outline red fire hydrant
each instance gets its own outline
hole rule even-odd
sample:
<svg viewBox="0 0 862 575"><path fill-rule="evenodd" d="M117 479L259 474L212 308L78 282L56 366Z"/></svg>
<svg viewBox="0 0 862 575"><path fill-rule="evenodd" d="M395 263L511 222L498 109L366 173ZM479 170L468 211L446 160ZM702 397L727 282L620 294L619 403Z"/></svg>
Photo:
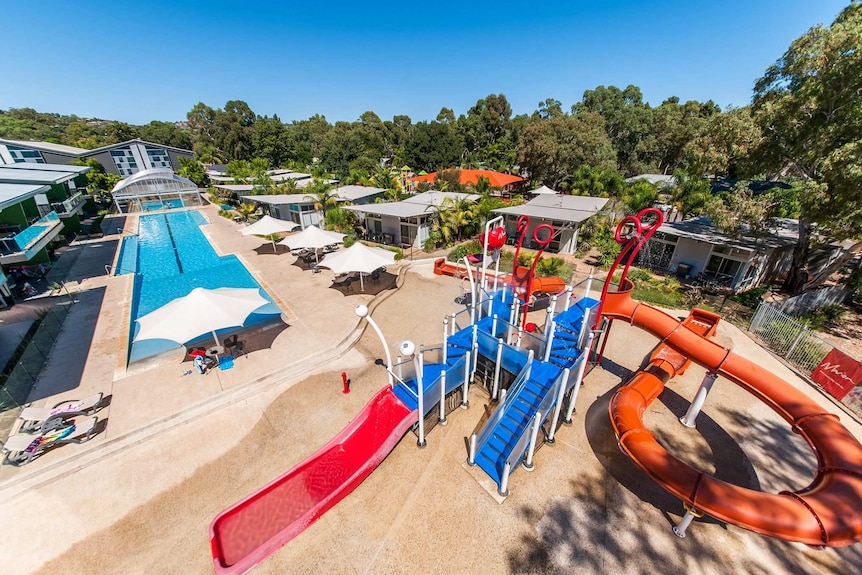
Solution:
<svg viewBox="0 0 862 575"><path fill-rule="evenodd" d="M342 372L343 388L343 392L344 394L348 394L350 392L349 387L350 381L348 380L346 372Z"/></svg>

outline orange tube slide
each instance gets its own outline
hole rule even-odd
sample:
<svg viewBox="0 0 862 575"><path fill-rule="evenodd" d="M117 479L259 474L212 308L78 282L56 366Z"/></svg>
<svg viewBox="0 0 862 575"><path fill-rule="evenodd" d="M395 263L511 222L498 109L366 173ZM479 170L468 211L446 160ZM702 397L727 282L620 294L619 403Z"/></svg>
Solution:
<svg viewBox="0 0 862 575"><path fill-rule="evenodd" d="M565 281L559 277L537 277L533 279L532 289L532 293L540 292L538 293L558 294L563 293L567 288ZM449 275L458 278L464 278L468 276L467 268L463 265L447 262L444 258L440 258L434 261L433 272L437 275ZM513 282L511 273L501 277L502 281L509 285L513 285L516 290L520 289L522 293L526 288L526 280L519 280L517 279ZM519 272L524 272L520 275L526 275L528 268L519 265ZM474 270L474 277L477 271Z"/></svg>
<svg viewBox="0 0 862 575"><path fill-rule="evenodd" d="M738 385L766 404L807 441L817 456L818 464L812 484L796 491L770 494L726 483L691 467L669 454L644 426L642 415L651 402L660 394L668 380L678 373L680 364L665 354L654 354L650 366L633 377L628 384L618 390L609 405L610 416L621 448L648 476L692 507L718 519L767 536L817 546L845 546L862 540L862 445L840 422L836 415L826 412L803 393L762 367L705 338L666 313L631 299L632 282L627 281L623 291L607 294L602 311L607 318L624 320L655 335L670 349Z"/></svg>

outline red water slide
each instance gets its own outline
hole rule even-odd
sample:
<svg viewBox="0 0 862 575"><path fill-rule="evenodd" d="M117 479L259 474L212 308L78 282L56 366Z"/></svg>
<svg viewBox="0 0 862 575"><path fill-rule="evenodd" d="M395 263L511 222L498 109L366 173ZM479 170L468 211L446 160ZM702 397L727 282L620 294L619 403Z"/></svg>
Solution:
<svg viewBox="0 0 862 575"><path fill-rule="evenodd" d="M663 389L666 382L678 372L679 363L661 353L654 354L647 369L636 374L610 401L609 412L620 446L647 475L694 510L767 536L817 546L844 546L862 540L862 445L840 422L837 416L825 411L803 393L762 367L707 339L681 322L659 310L632 300L630 294L633 284L627 279L621 292L607 294L602 311L608 318L624 320L655 335L672 351L701 365L741 387L763 402L790 424L793 431L801 435L815 452L819 463L811 485L795 491L771 494L726 483L691 467L669 454L643 424L642 414Z"/></svg>
<svg viewBox="0 0 862 575"><path fill-rule="evenodd" d="M387 386L375 395L349 425L318 451L286 473L219 514L210 525L211 548L216 572L224 575L245 573L309 526L329 509L345 497L383 461L418 417L417 412L409 410Z"/></svg>

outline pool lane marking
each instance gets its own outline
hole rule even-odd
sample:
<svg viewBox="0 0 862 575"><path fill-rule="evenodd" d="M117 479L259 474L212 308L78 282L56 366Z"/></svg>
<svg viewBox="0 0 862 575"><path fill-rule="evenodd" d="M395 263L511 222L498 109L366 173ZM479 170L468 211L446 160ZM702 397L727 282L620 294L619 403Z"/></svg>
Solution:
<svg viewBox="0 0 862 575"><path fill-rule="evenodd" d="M172 246L177 264L179 272L179 274L184 274L183 269L181 261L179 255L177 246L172 233L171 227L166 214L164 214L164 218L166 223L167 229Z"/></svg>

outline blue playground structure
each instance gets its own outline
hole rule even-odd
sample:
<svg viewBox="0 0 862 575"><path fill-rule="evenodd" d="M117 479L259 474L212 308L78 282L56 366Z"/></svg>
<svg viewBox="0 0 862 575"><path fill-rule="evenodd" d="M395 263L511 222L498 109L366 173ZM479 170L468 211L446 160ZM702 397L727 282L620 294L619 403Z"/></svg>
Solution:
<svg viewBox="0 0 862 575"><path fill-rule="evenodd" d="M574 296L575 286L551 300L543 326L527 323L524 330L519 319L523 304L506 285L490 293L480 289L482 299L444 321L444 343L415 351L415 358L397 362L393 367L394 393L410 410L418 410L421 415L413 430L419 435L418 444L424 445L426 432L438 423L445 423L447 413L460 406L466 408L470 385L482 385L488 392L494 408L471 435L468 463L478 466L496 482L500 496L508 495L508 478L520 462L531 469L534 452L541 442L553 442L555 432L561 422L570 422L578 390L586 369L588 353L593 343L592 327L599 301L588 297L591 279L587 279L581 297ZM467 324L459 328L459 320Z"/></svg>

